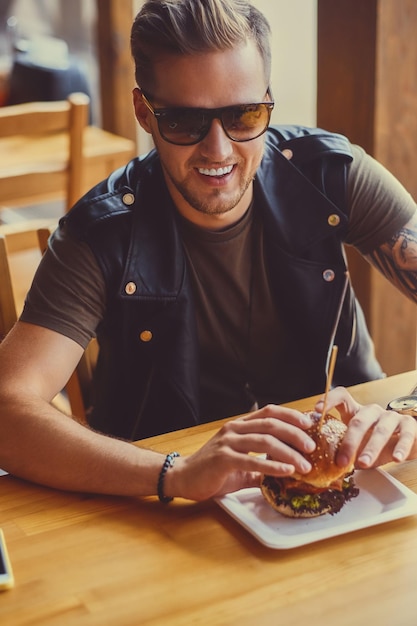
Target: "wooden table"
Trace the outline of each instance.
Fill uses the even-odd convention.
[[[87,192],[90,188],[108,176],[112,171],[124,165],[136,155],[135,143],[128,139],[108,132],[94,126],[90,126],[85,129],[84,138],[84,150],[83,193]],[[0,172],[2,177],[7,177],[7,173],[36,158],[37,168],[44,162],[49,162],[52,154],[55,165],[65,161],[66,155],[66,141],[64,135],[57,133],[43,138],[19,136],[7,138],[0,138]],[[17,189],[15,184],[11,182],[9,187],[5,187],[0,199],[0,205],[14,207],[63,198],[65,190],[65,179],[63,174],[58,172],[51,176],[48,185],[31,189]]]
[[[16,581],[15,588],[0,594],[0,623],[9,626],[125,625],[168,626],[262,626],[339,625],[415,626],[417,622],[416,591],[417,569],[417,515],[290,550],[274,550],[264,547],[212,501],[196,504],[177,499],[166,508],[153,498],[133,499],[71,494],[37,486],[9,476],[0,477],[0,525],[5,533]],[[417,381],[417,370],[384,380],[357,386],[352,391],[359,401],[385,403],[394,396],[407,394]],[[142,445],[164,452],[176,449],[185,454],[196,449],[218,428],[218,422],[142,441]],[[417,493],[417,460],[388,469],[398,479]],[[312,399],[293,403],[304,410],[311,407]]]

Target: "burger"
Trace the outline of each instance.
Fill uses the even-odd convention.
[[[353,462],[344,468],[336,465],[334,458],[347,429],[346,425],[338,418],[330,414],[326,414],[323,419],[319,413],[311,412],[312,425],[306,432],[316,441],[316,449],[310,454],[306,456],[313,467],[308,474],[300,474],[296,472],[289,477],[276,477],[268,475],[263,476],[261,482],[261,491],[266,500],[273,508],[284,516],[296,518],[310,518],[320,516],[328,513],[332,515],[338,513],[347,502],[359,494],[359,489],[355,486],[353,478],[354,470]]]

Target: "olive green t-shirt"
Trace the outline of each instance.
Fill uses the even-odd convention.
[[[200,347],[200,371],[202,419],[210,420],[247,411],[253,406],[273,402],[279,403],[295,399],[291,389],[279,390],[279,368],[294,369],[294,381],[300,374],[298,364],[292,362],[291,348],[287,345],[277,309],[271,298],[265,265],[262,226],[257,217],[255,196],[254,204],[238,223],[223,231],[208,231],[181,219],[181,232],[193,287]],[[25,303],[21,320],[45,326],[69,337],[85,348],[105,313],[105,287],[103,277],[93,254],[87,245],[73,240],[62,229],[53,237]],[[357,146],[352,146],[354,158],[349,170],[348,182],[349,227],[346,241],[365,255],[392,237],[414,214],[416,206],[411,196],[389,172]]]

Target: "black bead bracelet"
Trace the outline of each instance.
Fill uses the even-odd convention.
[[[165,496],[164,493],[164,482],[165,476],[169,468],[173,467],[176,458],[181,455],[177,452],[170,452],[166,457],[159,475],[157,487],[157,492],[160,502],[167,504],[173,500],[173,497]]]

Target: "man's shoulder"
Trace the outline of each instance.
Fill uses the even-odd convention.
[[[352,160],[352,151],[350,142],[344,135],[332,132],[319,128],[303,126],[289,125],[273,125],[268,128],[265,148],[267,154],[272,156],[275,150],[281,151],[285,149],[289,149],[293,151],[292,163],[299,164],[319,158],[331,155],[340,155],[348,160]]]
[[[136,157],[124,166],[111,173],[107,178],[96,185],[83,196],[62,219],[70,231],[82,238],[87,237],[90,230],[98,225],[104,226],[115,218],[129,220],[137,200],[139,186],[142,181],[151,178],[159,161],[156,151],[154,150],[141,157]]]

